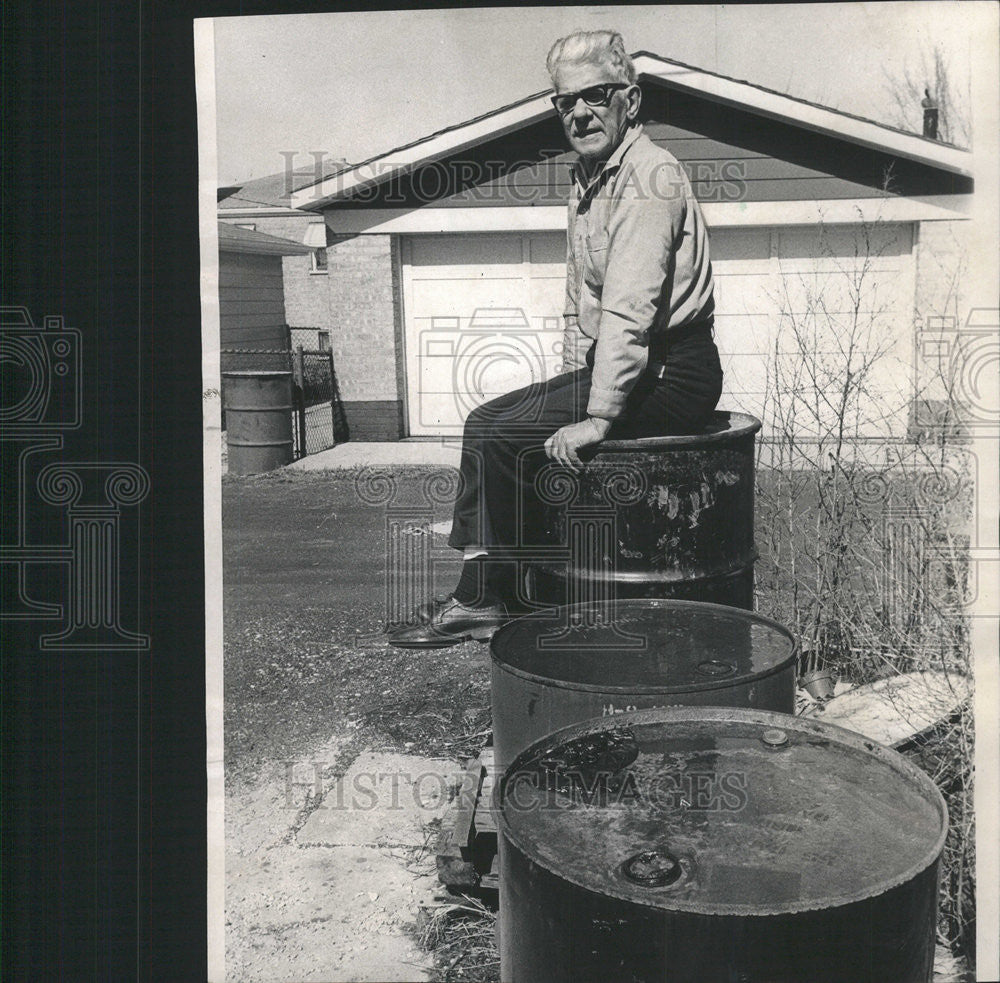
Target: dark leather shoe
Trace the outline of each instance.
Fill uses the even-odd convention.
[[[397,628],[389,633],[388,643],[394,646],[408,648],[434,648],[451,646],[470,639],[485,642],[489,640],[497,629],[509,621],[510,617],[504,605],[500,604],[478,607],[467,607],[450,596],[442,600],[437,600],[421,606],[417,613],[419,620],[417,624]]]

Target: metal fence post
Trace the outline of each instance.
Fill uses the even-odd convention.
[[[293,378],[297,395],[295,400],[297,417],[297,427],[299,438],[299,457],[305,457],[307,452],[306,438],[304,360],[303,346],[299,344],[295,348],[293,359]]]

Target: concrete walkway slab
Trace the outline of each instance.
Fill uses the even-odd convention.
[[[304,457],[288,465],[286,471],[316,471],[360,468],[366,466],[404,466],[459,467],[461,444],[457,439],[453,441],[417,440],[382,442],[360,442],[350,441],[324,451]]]
[[[455,788],[460,784],[460,768],[454,761],[399,754],[367,752],[359,756],[342,778],[326,789],[322,803],[309,817],[295,837],[299,846],[344,846],[373,845],[383,847],[420,847],[425,843],[427,823],[444,815]]]
[[[315,748],[290,770],[286,762],[271,761],[255,784],[226,790],[226,980],[232,983],[334,983],[350,981],[421,981],[431,977],[433,959],[415,941],[415,928],[421,908],[435,905],[439,892],[430,822],[444,813],[459,779],[460,765],[452,760],[374,751],[361,752],[339,780],[324,781],[313,765],[333,763],[345,746],[343,736],[336,735]]]

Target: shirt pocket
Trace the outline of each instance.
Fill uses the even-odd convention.
[[[584,278],[588,284],[595,286],[603,286],[607,265],[608,239],[607,235],[590,235],[586,237],[585,248]]]

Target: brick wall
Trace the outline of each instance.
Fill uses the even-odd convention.
[[[331,342],[340,392],[351,440],[397,440],[401,435],[401,406],[397,375],[396,304],[394,300],[393,250],[390,235],[334,236],[328,239],[328,289]]]
[[[312,274],[310,256],[290,256],[282,258],[285,316],[295,339],[308,347],[317,345],[317,339],[294,333],[294,328],[310,328],[329,331],[339,392],[350,440],[398,440],[402,434],[401,382],[399,378],[397,338],[401,313],[398,297],[398,276],[390,237],[386,235],[333,236],[327,249],[328,274]],[[312,215],[262,216],[249,219],[259,231],[302,242],[308,225],[318,218]]]

